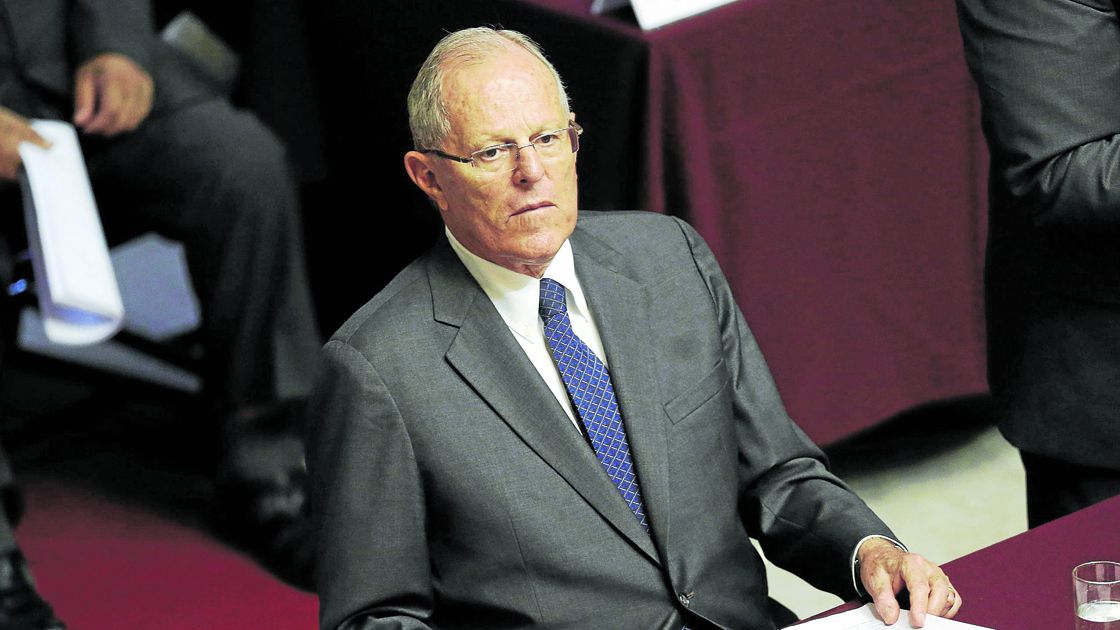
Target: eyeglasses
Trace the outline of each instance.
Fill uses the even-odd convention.
[[[538,157],[545,161],[554,161],[579,151],[579,137],[583,132],[582,127],[573,121],[567,127],[539,133],[530,138],[527,145],[508,143],[486,147],[476,151],[465,157],[449,154],[437,149],[418,149],[422,153],[431,153],[448,160],[469,164],[481,170],[489,172],[499,172],[516,170],[519,161],[521,150],[532,146],[537,153]]]

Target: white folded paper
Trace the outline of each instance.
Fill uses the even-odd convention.
[[[678,21],[731,2],[735,0],[593,0],[591,10],[594,15],[630,4],[639,23],[640,27],[644,30],[652,30],[673,22]]]
[[[901,611],[899,620],[895,624],[888,626],[878,617],[872,604],[868,604],[863,607],[793,626],[788,630],[914,630],[909,621],[909,613],[906,609]],[[924,630],[995,630],[993,629],[942,618],[932,615],[927,615]]]
[[[121,328],[124,314],[121,296],[109,256],[107,245],[76,133],[70,124],[61,121],[33,120],[32,127],[53,145],[48,150],[26,142],[18,147],[25,168],[21,179],[29,248],[46,335],[52,342],[71,345],[93,344],[109,338]]]

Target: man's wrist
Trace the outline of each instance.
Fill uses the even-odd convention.
[[[876,539],[880,539],[888,542],[902,551],[908,553],[908,548],[900,542],[888,536],[877,534],[873,534],[864,537],[855,545],[852,553],[850,562],[853,586],[856,593],[859,598],[866,598],[868,595],[862,584],[860,577],[860,559],[859,552],[863,545],[870,540]]]

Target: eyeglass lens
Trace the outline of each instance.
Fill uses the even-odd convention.
[[[476,165],[485,170],[492,171],[516,169],[522,151],[527,150],[531,145],[541,159],[552,160],[577,152],[579,148],[579,137],[574,125],[569,127],[542,134],[533,139],[531,143],[522,147],[512,143],[478,151],[471,155]]]

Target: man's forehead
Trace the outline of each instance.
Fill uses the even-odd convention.
[[[460,101],[447,104],[448,121],[450,125],[448,140],[458,145],[460,151],[473,150],[481,143],[512,142],[545,130],[557,128],[567,123],[566,111],[555,97],[549,98],[549,93],[543,89],[534,91],[535,101],[512,97],[513,93],[498,89],[502,83],[492,85],[497,89],[472,92]]]
[[[512,45],[507,49],[496,50],[482,58],[452,61],[443,71],[442,98],[450,114],[458,109],[471,108],[512,99],[546,101],[553,100],[559,104],[561,100],[558,86],[552,74],[542,61],[518,46]]]

